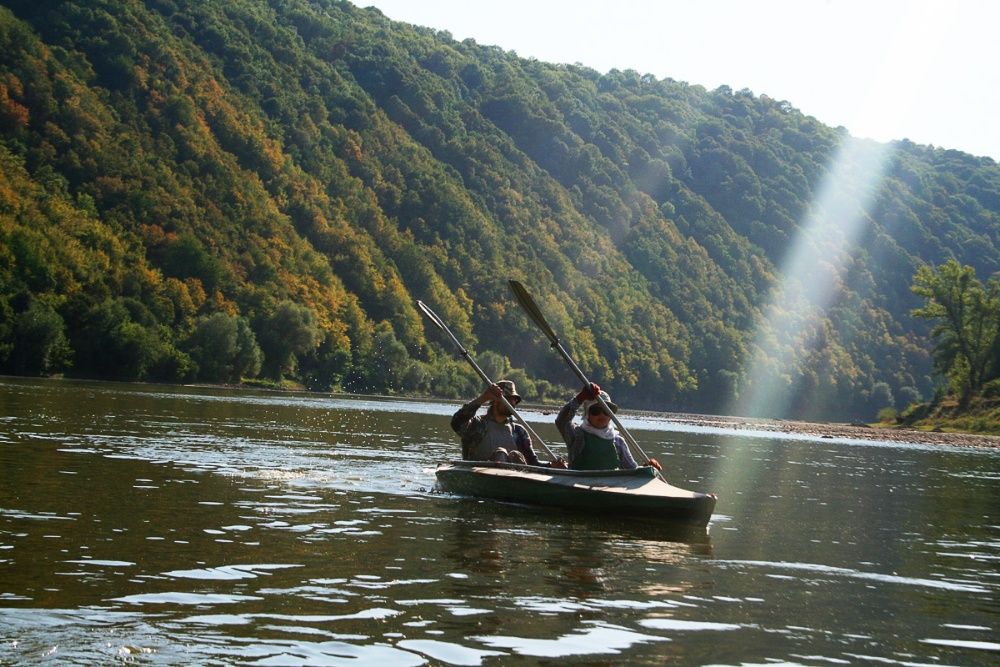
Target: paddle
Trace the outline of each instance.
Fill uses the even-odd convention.
[[[550,340],[554,349],[560,354],[584,385],[589,386],[590,382],[562,345],[558,337],[548,324],[534,300],[523,285],[519,281],[511,279],[508,283],[516,299],[525,310],[529,316]],[[620,422],[604,400],[598,395],[597,399],[604,409],[610,416],[615,425],[625,438],[626,443],[639,455],[641,462],[645,465],[649,465],[649,458],[631,435]]]
[[[467,360],[479,376],[489,385],[494,384],[487,375],[474,360],[469,353],[434,311],[421,301],[417,300],[417,306],[431,322],[448,335],[458,350],[461,356]],[[553,463],[558,459],[549,449],[542,439],[536,434],[501,392],[501,401],[510,412],[525,428],[531,436],[533,440],[537,442],[548,456]]]

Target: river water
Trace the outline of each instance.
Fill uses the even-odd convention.
[[[1000,451],[799,438],[690,428],[658,418],[624,419],[646,452],[662,461],[668,481],[686,488],[719,493],[716,514],[707,530],[683,531],[664,524],[473,500],[434,492],[434,465],[460,451],[448,419],[458,405],[183,387],[0,378],[0,664],[179,664],[338,665],[623,664],[732,665],[773,664],[996,665],[1000,654]],[[558,451],[552,415],[527,412],[528,421]]]

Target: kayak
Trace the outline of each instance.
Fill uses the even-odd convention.
[[[451,493],[527,504],[659,518],[700,526],[706,526],[716,505],[716,496],[686,490],[670,485],[649,466],[628,470],[572,470],[485,461],[462,461],[439,463],[436,473],[439,490]]]

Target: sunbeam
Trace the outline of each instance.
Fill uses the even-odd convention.
[[[758,326],[748,360],[743,391],[730,412],[738,415],[784,417],[799,388],[792,374],[810,352],[826,341],[823,328],[827,308],[833,303],[843,286],[857,240],[871,220],[865,212],[881,180],[885,163],[891,152],[890,146],[869,141],[847,138],[837,153],[828,174],[800,225],[800,231],[786,256],[781,272],[782,282],[773,290],[764,321]]]
[[[837,394],[829,370],[847,353],[831,328],[827,315],[842,293],[860,239],[872,222],[869,206],[880,188],[886,167],[894,150],[891,145],[845,135],[842,143],[833,156],[813,200],[799,221],[797,234],[781,263],[780,282],[772,291],[743,364],[743,381],[727,412],[734,415],[774,417],[821,412],[822,402]],[[908,15],[902,15],[894,33],[885,35],[883,60],[871,63],[875,73],[866,99],[857,100],[857,106],[880,118],[889,108],[899,108],[901,101],[912,109],[919,91],[936,83],[934,71],[926,60],[905,58],[903,46],[910,39],[933,44],[933,33],[952,20],[931,3],[915,3]],[[771,467],[772,485],[784,487],[786,461],[781,455],[766,461],[753,457],[736,437],[723,444],[726,454],[721,457],[714,486],[722,497],[736,501],[721,511],[737,516],[743,511],[737,495],[762,491],[756,488],[762,464]],[[761,516],[742,524],[768,530]],[[812,374],[800,374],[807,367]]]
[[[798,224],[799,232],[787,252],[780,271],[781,281],[774,289],[743,365],[745,371],[740,393],[728,412],[750,416],[785,417],[793,400],[800,413],[806,397],[800,395],[804,388],[795,381],[794,369],[811,366],[801,362],[815,351],[820,351],[831,342],[824,324],[827,309],[834,303],[841,290],[859,237],[871,221],[866,212],[881,183],[886,163],[891,156],[892,146],[847,136],[833,157],[813,201]],[[857,103],[874,115],[915,97],[917,92],[933,83],[926,61],[906,59],[900,46],[916,38],[931,37],[937,28],[951,20],[928,3],[915,3],[909,13],[902,16],[894,33],[886,35],[883,60],[871,64],[875,74],[866,98]],[[829,381],[814,364],[817,384]]]
[[[736,415],[784,417],[792,404],[798,410],[811,400],[822,400],[825,376],[818,370],[811,386],[794,375],[795,369],[805,367],[809,355],[830,344],[824,324],[827,308],[833,304],[842,288],[857,241],[871,220],[865,210],[881,181],[885,163],[891,152],[889,146],[847,137],[839,149],[814,202],[799,225],[800,230],[782,265],[782,282],[773,290],[764,320],[759,324],[747,363],[748,369],[741,394],[728,412]],[[741,515],[742,507],[736,496],[762,492],[756,487],[762,465],[769,465],[771,478],[781,483],[787,463],[780,454],[765,460],[751,455],[737,437],[726,439],[714,488],[723,496],[736,502],[725,510],[732,515]],[[740,523],[749,527],[767,525],[767,517],[740,517]]]

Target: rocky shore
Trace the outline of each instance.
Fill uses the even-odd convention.
[[[674,413],[658,413],[658,417],[669,420],[697,426],[804,434],[824,438],[848,438],[864,440],[875,440],[917,444],[933,444],[981,448],[1000,448],[1000,436],[963,433],[926,431],[893,427],[874,427],[862,424],[820,423],[798,421]]]

